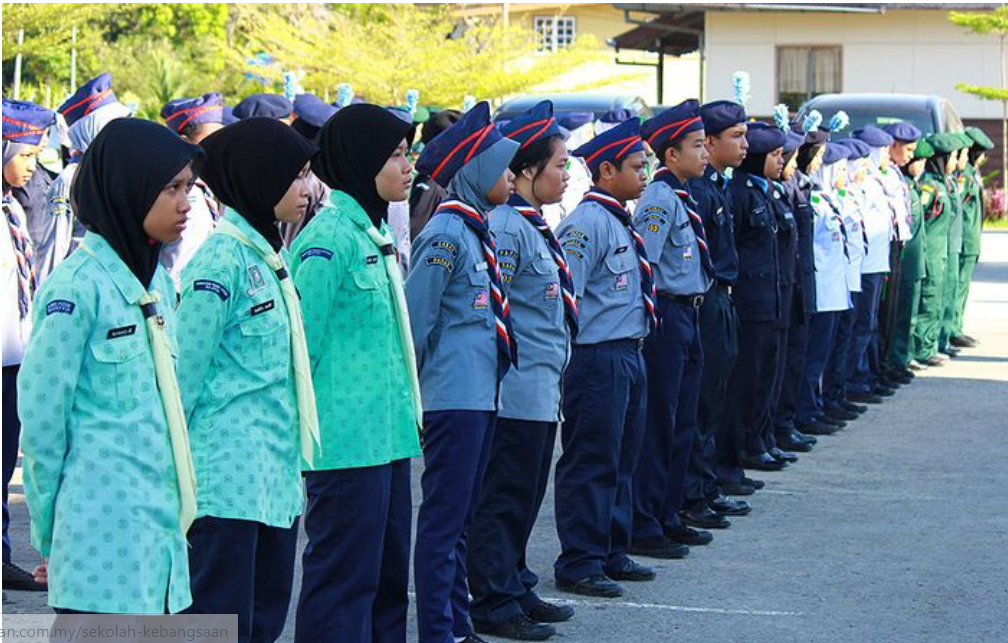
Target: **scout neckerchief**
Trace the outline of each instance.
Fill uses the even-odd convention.
[[[205,202],[214,222],[218,221],[220,217],[220,205],[207,184],[202,180],[197,178],[194,184],[202,193]]]
[[[509,300],[501,285],[502,280],[496,254],[496,248],[485,217],[471,206],[457,199],[450,199],[441,203],[432,216],[449,213],[460,217],[465,224],[476,234],[480,241],[485,259],[490,269],[491,307],[495,318],[496,334],[499,357],[498,376],[502,378],[511,365],[518,366],[518,349],[514,338],[510,316]]]
[[[542,235],[550,250],[553,259],[557,266],[566,319],[572,338],[576,337],[578,331],[577,304],[571,273],[563,252],[552,230],[542,217],[539,211],[533,207],[520,195],[516,193],[509,198],[508,205],[518,212]]]
[[[180,499],[179,522],[184,535],[197,516],[196,480],[189,442],[187,426],[179,389],[175,367],[165,331],[164,317],[158,313],[157,305],[161,295],[156,292],[149,292],[144,289],[144,293],[138,300],[130,302],[140,307],[144,317],[155,367],[155,375],[167,422]],[[94,252],[85,242],[79,248],[97,260]]]
[[[30,305],[36,285],[33,253],[31,245],[22,228],[22,224],[14,206],[10,202],[11,196],[3,196],[3,209],[9,230],[18,269],[18,300],[20,316],[22,320],[27,317]]]
[[[839,225],[843,241],[843,249],[845,257],[849,260],[850,258],[847,246],[847,232],[840,209],[825,192],[821,192],[817,195],[812,196],[812,202],[815,203],[821,198],[824,203],[826,203]]]
[[[674,192],[683,204],[688,214],[688,218],[695,235],[701,259],[701,264],[708,278],[714,279],[714,269],[711,258],[704,226],[701,217],[696,211],[697,204],[691,195],[676,178],[668,168],[663,167],[654,174],[654,180],[666,183]]]
[[[657,327],[657,320],[655,308],[655,302],[657,295],[653,273],[642,238],[634,228],[630,215],[619,201],[600,188],[592,187],[583,198],[582,203],[591,202],[602,206],[618,220],[626,229],[632,239],[639,263],[642,295],[647,313],[648,329],[652,330]]]
[[[396,316],[397,327],[407,378],[411,386],[411,393],[414,404],[417,424],[422,423],[423,411],[416,358],[403,282],[402,273],[397,260],[394,239],[383,231],[376,229],[369,219],[360,220],[356,217],[348,218],[365,231],[371,241],[377,245],[383,258],[384,266],[390,285],[393,306]]]
[[[315,448],[320,445],[317,409],[301,309],[298,294],[291,278],[281,258],[276,252],[266,251],[258,246],[241,230],[227,219],[222,217],[217,223],[216,231],[232,237],[253,251],[271,267],[279,283],[289,320],[292,359],[295,377],[295,384],[300,430],[301,455],[310,467],[313,463]]]

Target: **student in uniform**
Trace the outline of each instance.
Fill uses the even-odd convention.
[[[33,238],[39,260],[37,266],[40,282],[44,280],[51,270],[76,248],[85,232],[83,226],[75,220],[70,197],[71,186],[83,154],[101,130],[111,121],[131,115],[130,110],[118,101],[113,91],[111,74],[103,73],[85,83],[57,109],[68,125],[68,136],[72,147],[69,161],[49,189],[48,226],[43,233],[37,232]]]
[[[505,204],[511,193],[513,177],[508,167],[520,144],[502,137],[490,120],[489,104],[483,101],[427,145],[418,160],[418,171],[445,187],[448,194],[415,241],[406,290],[423,400],[423,441],[425,468],[421,480],[423,498],[419,509],[414,561],[419,637],[420,643],[450,643],[454,640],[481,641],[470,623],[466,562],[468,533],[490,450],[498,406],[499,381],[518,362],[518,352],[495,247],[486,216],[495,206]]]
[[[488,220],[495,239],[504,288],[508,292],[517,343],[522,347],[520,367],[511,369],[501,382],[498,416],[481,494],[470,532],[471,546],[468,557],[472,617],[477,632],[517,640],[544,640],[557,632],[551,624],[572,618],[573,608],[545,602],[534,592],[539,577],[526,566],[526,547],[546,490],[560,415],[562,373],[568,359],[570,340],[577,330],[577,312],[571,274],[558,241],[542,216],[542,205],[559,202],[566,187],[568,154],[550,102],[544,101],[501,127],[501,134],[521,144],[509,167],[515,176],[515,191],[507,203],[492,209]]]
[[[410,233],[411,241],[415,239],[426,225],[431,215],[446,195],[444,188],[425,174],[418,172],[413,183],[409,199],[410,217]],[[423,126],[420,133],[420,143],[424,147],[440,134],[462,118],[462,113],[456,110],[441,110],[433,114]]]
[[[921,131],[908,123],[896,123],[886,129],[904,148],[895,153],[894,161],[906,159],[898,168],[907,193],[910,217],[909,236],[901,250],[897,303],[886,360],[891,370],[897,373],[911,372],[911,352],[914,323],[918,314],[922,281],[926,275],[926,238],[919,180],[924,170],[925,162],[934,152],[930,144],[921,139]]]
[[[293,107],[295,118],[291,126],[307,140],[317,143],[322,126],[339,110],[315,95],[306,93],[296,96],[293,102]],[[281,231],[285,246],[290,248],[299,233],[328,201],[330,189],[317,175],[314,169],[309,175],[309,204],[304,216],[297,222],[281,224]]]
[[[948,255],[943,300],[945,308],[941,321],[938,343],[938,349],[940,353],[949,357],[957,357],[960,350],[949,343],[953,332],[954,318],[958,298],[959,268],[963,245],[964,231],[964,214],[965,180],[960,167],[960,158],[967,153],[972,139],[966,138],[969,142],[964,141],[962,132],[946,133],[947,139],[950,143],[949,162],[945,180],[951,206],[952,217],[949,225],[948,242]]]
[[[95,138],[76,173],[72,193],[78,219],[89,229],[76,253],[57,266],[35,298],[34,329],[19,376],[19,412],[21,420],[25,496],[32,519],[32,544],[48,562],[35,571],[37,579],[48,581],[48,602],[58,613],[75,612],[153,614],[180,612],[191,603],[185,534],[196,514],[195,483],[184,415],[175,374],[176,326],[173,283],[157,261],[161,244],[176,239],[184,227],[189,206],[186,194],[202,163],[203,153],[160,125],[137,119],[121,119],[111,123]]]
[[[699,101],[690,99],[643,123],[642,136],[658,158],[659,168],[638,202],[633,224],[654,267],[658,325],[645,341],[643,355],[647,373],[647,406],[644,438],[633,480],[633,522],[631,554],[662,559],[682,558],[690,552],[687,545],[666,539],[665,532],[682,533],[686,521],[705,524],[711,519],[723,519],[708,506],[705,498],[688,508],[685,519],[678,514],[683,509],[684,485],[695,432],[700,376],[704,364],[699,325],[699,309],[713,281],[714,272],[704,226],[688,187],[688,181],[702,176],[708,161]]]
[[[879,381],[878,335],[879,313],[884,282],[890,271],[889,261],[892,241],[896,233],[892,211],[880,175],[881,171],[888,170],[890,161],[888,150],[893,141],[892,137],[879,128],[870,125],[853,132],[854,139],[868,147],[865,176],[861,182],[863,226],[866,242],[866,251],[861,267],[861,282],[862,292],[855,304],[855,316],[848,356],[845,389],[848,398],[855,403],[864,395],[881,395],[885,397],[891,389]]]
[[[2,325],[3,465],[3,492],[2,536],[3,588],[13,590],[44,591],[45,587],[35,582],[30,573],[14,564],[11,558],[11,545],[8,535],[10,516],[8,508],[8,487],[16,467],[21,426],[18,414],[17,378],[31,329],[32,301],[37,285],[36,259],[27,219],[20,203],[13,196],[13,191],[28,184],[39,169],[38,160],[48,127],[55,121],[54,113],[30,102],[9,100],[5,96],[2,101],[3,129],[3,230],[0,234],[0,259],[2,267],[2,311],[0,321]]]
[[[204,181],[197,178],[189,195],[191,207],[186,229],[178,240],[162,248],[161,261],[180,290],[182,270],[213,230],[219,214],[219,205]],[[221,95],[217,93],[209,93],[197,98],[183,98],[170,101],[161,108],[161,115],[166,125],[186,141],[197,145],[207,137],[223,127]]]
[[[185,268],[178,311],[180,344],[179,377],[189,425],[199,490],[199,515],[189,535],[193,604],[188,612],[238,614],[238,640],[270,643],[281,634],[290,601],[297,533],[297,518],[302,510],[301,461],[313,462],[318,423],[298,295],[289,274],[277,224],[301,217],[308,201],[305,178],[317,148],[287,126],[268,118],[249,118],[220,130],[200,143],[208,156],[203,178],[227,208],[214,231]]]
[[[583,158],[592,175],[593,185],[580,205],[562,221],[556,232],[571,270],[579,312],[579,329],[564,377],[562,452],[555,474],[555,499],[557,528],[562,550],[553,570],[560,591],[610,598],[620,597],[624,590],[616,581],[646,581],[655,578],[655,571],[628,558],[632,534],[633,491],[632,482],[642,443],[646,419],[647,376],[641,351],[644,339],[656,324],[654,277],[643,242],[623,204],[640,196],[646,184],[646,156],[638,119],[632,118],[601,134],[573,152]]]
[[[704,357],[699,396],[696,433],[687,476],[685,502],[691,504],[705,501],[711,505],[723,493],[731,495],[752,495],[763,482],[746,477],[738,464],[737,449],[732,436],[726,433],[725,413],[728,381],[737,356],[738,317],[731,296],[732,288],[738,277],[738,257],[735,245],[733,215],[728,189],[728,174],[742,163],[748,151],[746,116],[744,107],[738,101],[718,100],[701,106],[700,113],[704,127],[708,163],[703,176],[690,181],[690,191],[697,204],[697,211],[703,220],[715,275],[715,283],[707,293],[700,310],[700,328]],[[687,528],[678,534],[666,532],[667,539],[689,545],[704,545],[712,539],[710,533]]]
[[[913,357],[919,364],[931,367],[941,366],[947,357],[939,353],[939,337],[944,311],[944,299],[949,243],[949,232],[954,216],[953,208],[945,178],[950,169],[950,155],[957,144],[945,133],[933,133],[925,139],[935,153],[925,161],[925,172],[919,182],[926,240],[926,275],[922,283],[918,315],[914,323],[913,338]]]
[[[321,451],[304,473],[308,501],[303,524],[309,540],[303,555],[303,579],[297,609],[295,640],[302,643],[332,640],[334,632],[346,643],[406,643],[411,522],[410,458],[419,456],[420,393],[401,273],[396,262],[394,238],[386,219],[389,202],[405,199],[410,186],[412,168],[406,157],[407,138],[413,128],[381,107],[356,103],[340,110],[320,131],[321,152],[312,166],[332,190],[328,203],[291,245],[292,270],[301,298],[319,412]]]
[[[970,147],[963,154],[967,157],[962,169],[965,180],[964,207],[964,224],[963,248],[960,259],[959,283],[957,291],[957,300],[949,344],[957,348],[972,348],[978,343],[975,339],[964,333],[963,319],[973,273],[980,253],[983,221],[984,191],[981,170],[986,161],[986,153],[994,147],[993,143],[983,131],[976,127],[967,127],[965,133],[970,139]]]
[[[780,344],[779,325],[782,313],[780,297],[780,271],[778,245],[779,214],[770,200],[780,200],[773,184],[783,170],[783,149],[786,139],[785,132],[767,123],[753,122],[748,125],[749,152],[729,183],[739,258],[739,279],[732,293],[740,321],[738,360],[728,386],[734,398],[727,411],[727,423],[739,442],[738,463],[745,468],[767,471],[779,471],[788,463],[770,454],[761,432],[772,405],[773,382]]]

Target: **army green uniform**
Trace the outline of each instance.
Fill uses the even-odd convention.
[[[890,367],[897,369],[906,369],[912,356],[912,339],[918,315],[922,284],[927,274],[926,258],[927,231],[924,220],[921,183],[905,174],[903,178],[907,185],[910,198],[911,214],[911,237],[903,246],[900,256],[897,307],[893,323],[892,338],[890,343],[886,361]]]
[[[924,246],[926,275],[921,285],[921,290],[918,315],[913,324],[913,355],[916,360],[922,362],[936,355],[938,351],[938,340],[944,313],[944,300],[949,242],[949,230],[952,218],[952,206],[943,176],[927,173],[920,180],[920,195],[926,239]]]
[[[958,299],[959,270],[960,258],[963,246],[963,218],[962,183],[960,179],[960,173],[957,171],[944,177],[950,203],[947,245],[946,273],[944,283],[944,293],[943,297],[944,311],[942,315],[938,343],[938,350],[943,353],[948,348]]]
[[[983,212],[983,188],[979,171],[969,163],[963,173],[965,181],[963,196],[963,243],[959,266],[957,297],[951,331],[951,337],[963,336],[963,317],[972,277],[980,252]]]

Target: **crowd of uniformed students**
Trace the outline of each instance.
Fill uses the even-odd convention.
[[[36,163],[56,114],[33,103],[3,100],[3,355],[4,587],[44,590],[57,613],[237,613],[240,641],[275,641],[283,630],[292,594],[299,517],[307,537],[294,640],[405,641],[412,523],[411,459],[425,458],[413,556],[417,621],[421,643],[479,642],[483,633],[524,640],[549,639],[574,610],[539,597],[525,551],[546,492],[559,433],[554,502],[559,549],[553,572],[559,591],[613,599],[657,572],[633,558],[677,559],[752,509],[745,499],[765,485],[746,472],[779,470],[929,368],[976,341],[963,333],[963,311],[980,247],[983,193],[979,170],[992,143],[979,129],[924,135],[909,122],[863,127],[844,139],[845,114],[754,122],[740,100],[687,101],[644,121],[629,112],[555,115],[548,100],[507,122],[493,124],[488,104],[434,115],[417,134],[411,111],[366,104],[331,106],[313,96],[251,96],[228,113],[218,94],[171,101],[161,111],[166,126],[130,117],[104,74],[84,85],[58,109],[66,125],[66,165],[57,177]],[[20,445],[32,544],[45,560],[32,574],[11,563],[6,499]]]

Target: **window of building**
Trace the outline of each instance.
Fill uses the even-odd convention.
[[[576,38],[576,18],[571,16],[533,16],[533,23],[536,51],[540,53],[551,53],[572,46]]]
[[[787,104],[791,111],[795,112],[802,103],[818,94],[840,92],[842,80],[842,48],[838,46],[779,46],[777,50],[777,68],[778,102]]]

